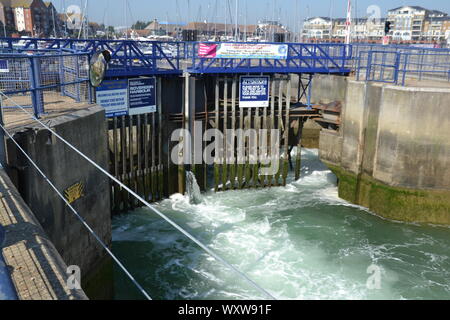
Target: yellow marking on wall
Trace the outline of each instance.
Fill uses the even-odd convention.
[[[79,182],[70,187],[65,190],[64,194],[67,201],[71,204],[78,200],[84,196],[84,184],[80,182]]]

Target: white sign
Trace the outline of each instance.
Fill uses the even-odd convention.
[[[198,56],[201,58],[225,58],[248,59],[287,59],[288,53],[288,45],[284,44],[280,44],[248,43],[228,43],[214,44],[202,43],[199,47]]]
[[[270,76],[241,76],[240,81],[240,87],[239,104],[240,108],[257,108],[259,107],[264,108],[269,107],[269,94]]]
[[[7,73],[9,72],[8,61],[9,60],[5,60],[4,59],[0,60],[0,73]]]
[[[105,109],[107,117],[115,117],[119,116],[128,115],[128,84],[127,80],[105,80],[97,89],[96,96],[97,100],[97,104],[101,105]]]
[[[129,79],[128,88],[129,110],[129,115],[137,115],[149,113],[154,113],[157,111],[156,102],[156,78],[145,78]]]

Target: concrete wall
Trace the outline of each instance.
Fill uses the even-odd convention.
[[[12,177],[16,176],[16,184],[25,201],[31,209],[56,248],[68,265],[76,265],[81,267],[83,287],[90,298],[110,298],[112,294],[112,266],[105,252],[39,174],[18,151],[13,144],[8,142],[9,164],[13,169]],[[62,142],[51,136],[48,131],[36,124],[23,130],[15,135],[25,150],[61,192],[78,183],[82,183],[84,187],[82,197],[73,203],[74,207],[107,245],[111,245],[110,183],[107,177],[83,159]],[[56,118],[49,121],[52,128],[59,134],[102,167],[107,169],[108,163],[106,124],[104,110],[96,105],[92,107]]]
[[[346,80],[341,129],[339,134],[323,130],[320,139],[320,157],[338,175],[340,196],[349,201],[368,207],[378,214],[391,219],[413,222],[450,224],[450,135],[450,89],[432,88],[410,88]],[[341,88],[342,81],[332,76],[324,82],[324,89],[316,89],[324,94],[332,87]]]
[[[381,104],[378,131],[378,136],[373,177],[394,186],[410,187],[424,189],[450,189],[450,90],[440,89],[402,88],[396,87],[385,87]]]
[[[343,101],[345,100],[347,84],[347,78],[342,76],[334,75],[315,75],[313,79],[313,83],[311,95],[311,102],[314,104],[326,104],[337,101]]]

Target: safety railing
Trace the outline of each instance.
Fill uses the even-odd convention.
[[[61,108],[65,107],[64,102],[72,101],[77,102],[92,102],[92,94],[89,83],[89,55],[85,53],[50,53],[28,54],[18,53],[4,54],[0,54],[0,89],[2,93],[15,98],[19,101],[21,105],[33,108],[35,116],[39,117],[46,112],[45,107],[45,103],[59,103]],[[12,109],[16,106],[2,105],[2,109]],[[71,100],[61,99],[64,97]]]
[[[44,51],[87,53],[92,54],[97,51],[107,50],[111,52],[112,59],[106,76],[110,77],[123,76],[133,76],[161,74],[182,74],[181,60],[187,56],[185,51],[186,45],[184,42],[166,42],[144,41],[125,40],[73,39],[48,39],[26,38],[0,38],[0,52],[46,52]]]
[[[351,45],[352,51],[351,59],[348,60],[348,65],[352,70],[356,70],[361,56],[361,52],[377,51],[390,52],[394,52],[406,54],[423,55],[431,54],[435,54],[450,55],[450,49],[442,48],[430,48],[416,47],[412,45],[389,45],[385,46],[378,44],[371,44],[357,43]]]
[[[191,61],[188,71],[192,73],[271,73],[279,72],[284,73],[290,72],[295,73],[347,73],[351,71],[347,67],[348,61],[346,60],[351,59],[351,46],[339,44],[267,43],[257,43],[235,42],[231,43],[217,42],[207,42],[205,43],[193,43],[187,44],[188,57]],[[241,51],[233,58],[233,52]],[[225,54],[219,54],[222,50],[225,51]],[[228,46],[232,49],[223,49]],[[260,51],[254,47],[262,48]],[[230,53],[229,58],[226,52]]]
[[[400,54],[396,52],[382,51],[361,51],[356,73],[357,80],[362,80],[378,82],[392,83],[396,84],[398,81],[398,76],[400,61]]]
[[[357,80],[373,81],[377,82],[392,83],[404,86],[407,82],[412,80],[445,81],[450,81],[450,51],[444,49],[430,50],[417,49],[409,50],[397,50],[387,47],[386,50],[382,50],[359,51],[359,55],[355,70]]]

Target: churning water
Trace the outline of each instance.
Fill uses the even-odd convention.
[[[351,205],[337,197],[336,177],[319,161],[316,150],[303,150],[303,179],[290,182],[287,187],[205,194],[199,204],[192,204],[188,196],[176,195],[158,204],[158,208],[279,299],[450,299],[450,228],[404,224],[384,220],[359,207]],[[210,257],[148,209],[141,209],[115,218],[113,224],[113,249],[137,279],[155,299],[261,299],[265,297],[229,270]],[[142,297],[122,273],[116,268],[116,299],[133,299]],[[374,265],[381,269],[381,289],[368,289],[367,282],[369,277],[368,268]]]

